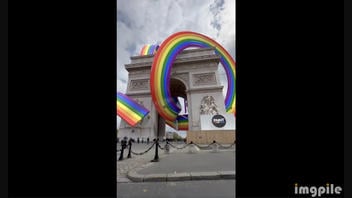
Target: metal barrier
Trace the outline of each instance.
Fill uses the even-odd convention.
[[[142,155],[146,153],[152,149],[152,148],[155,144],[154,142],[146,151],[139,153],[131,151],[133,153],[131,154],[138,155]]]
[[[159,161],[158,150],[159,147],[161,150],[165,150],[165,153],[169,153],[170,150],[170,146],[176,149],[180,150],[185,148],[191,145],[196,145],[199,149],[204,150],[209,150],[211,149],[216,152],[220,149],[229,149],[235,146],[235,142],[227,146],[221,145],[223,144],[218,143],[214,140],[213,142],[205,146],[202,146],[191,141],[191,142],[181,147],[178,147],[172,144],[168,141],[166,141],[166,143],[163,148],[159,143],[159,139],[155,139],[153,144],[146,150],[142,152],[136,152],[132,151],[132,142],[131,138],[128,142],[129,149],[127,158],[131,158],[131,153],[135,155],[142,155],[148,152],[152,149],[154,145],[156,145],[155,150],[155,154],[154,158],[151,162],[155,162]],[[119,161],[124,159],[123,158],[123,152],[127,147],[127,141],[122,139],[121,144],[121,149],[117,150],[117,154],[118,153],[120,152],[120,156]]]
[[[189,144],[187,144],[180,148],[173,145],[169,142],[165,143],[176,149],[180,149],[179,150],[186,148]]]

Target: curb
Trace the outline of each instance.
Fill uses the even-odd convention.
[[[235,171],[226,171],[206,172],[193,172],[185,173],[187,172],[179,173],[172,173],[166,174],[168,173],[154,174],[141,174],[137,173],[139,169],[134,169],[136,170],[129,171],[127,175],[127,178],[134,182],[158,182],[179,181],[200,180],[212,180],[235,179]]]

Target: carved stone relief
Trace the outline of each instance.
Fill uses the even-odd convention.
[[[218,114],[218,109],[216,104],[215,103],[215,98],[214,100],[213,96],[205,96],[201,101],[200,110],[200,114],[203,115],[214,115]]]
[[[193,74],[193,85],[196,86],[203,85],[207,85],[216,84],[216,78],[215,73],[204,73],[202,74]]]
[[[140,80],[132,80],[130,81],[129,90],[144,90],[149,89],[149,80],[147,79],[144,79]]]

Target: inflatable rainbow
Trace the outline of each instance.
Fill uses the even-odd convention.
[[[176,122],[173,122],[169,120],[165,120],[165,123],[169,126],[175,129],[177,129]]]
[[[225,99],[225,107],[227,112],[235,114],[235,62],[228,52],[219,44],[212,39],[204,35],[195,32],[183,31],[174,34],[170,36],[161,44],[156,53],[152,64],[150,85],[152,98],[156,108],[160,115],[166,120],[171,121],[168,123],[175,121],[180,111],[180,109],[172,99],[170,91],[170,76],[171,68],[176,57],[183,49],[190,47],[201,47],[199,48],[215,47],[215,52],[220,56],[220,60],[226,72],[228,84],[227,93]]]
[[[177,129],[180,130],[188,130],[188,115],[178,115],[177,120],[177,125],[178,123]]]
[[[160,45],[154,45],[146,44],[148,45],[144,45],[141,50],[140,53],[140,55],[151,55],[156,54],[154,53],[158,50],[159,46]]]
[[[175,121],[174,122],[167,120],[165,120],[166,124],[167,124],[171,127],[177,130],[188,130],[188,116],[187,114],[185,115],[178,115]],[[176,121],[177,119],[177,123]]]
[[[144,118],[149,112],[149,110],[148,110],[129,97],[119,92],[117,94],[117,115],[119,116],[130,125],[134,126]]]

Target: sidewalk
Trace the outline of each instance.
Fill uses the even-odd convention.
[[[135,162],[139,161],[139,164],[128,170],[126,177],[134,182],[165,181],[175,181],[198,180],[223,179],[235,179],[235,150],[233,149],[220,150],[219,152],[213,152],[210,150],[201,150],[196,153],[188,153],[188,148],[180,150],[172,149],[170,153],[166,154],[161,150],[159,148],[159,162],[150,162],[154,155],[154,147],[147,155],[135,156]],[[131,157],[130,163],[132,163]]]
[[[138,155],[140,156],[134,155],[132,153],[132,158],[127,158],[128,153],[128,149],[127,148],[124,152],[124,159],[121,161],[117,161],[117,182],[119,183],[132,182],[127,176],[128,172],[136,168],[138,168],[144,165],[149,163],[153,158],[154,157],[155,147],[153,147],[150,151],[143,155]],[[142,152],[144,151],[152,145],[151,143],[149,144],[143,143],[145,144],[133,144],[132,150],[136,152]],[[119,151],[117,154],[117,159],[119,159],[120,153]],[[159,157],[161,157],[163,152],[159,152]],[[120,148],[120,144],[118,144],[117,146],[118,150]]]

